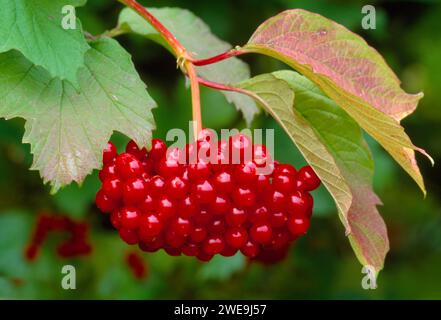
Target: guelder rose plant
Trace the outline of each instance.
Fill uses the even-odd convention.
[[[85,6],[85,0],[19,1],[0,0],[0,115],[6,119],[21,117],[26,120],[24,142],[30,143],[34,161],[31,169],[39,171],[45,183],[50,182],[53,192],[74,181],[80,183],[93,169],[100,168],[103,185],[97,196],[97,205],[104,211],[112,211],[110,218],[126,243],[138,243],[148,252],[163,246],[171,254],[197,255],[203,261],[218,253],[228,255],[240,249],[246,256],[255,257],[281,242],[285,245],[306,232],[312,208],[312,199],[309,194],[321,181],[335,200],[341,222],[357,257],[363,265],[370,265],[377,272],[382,269],[389,246],[386,227],[377,209],[381,201],[372,189],[373,159],[362,134],[363,130],[378,142],[415,181],[425,194],[424,183],[415,158],[415,150],[432,160],[424,150],[413,145],[399,122],[414,111],[422,94],[409,94],[400,89],[400,81],[379,53],[358,36],[336,23],[317,14],[297,9],[284,11],[261,24],[245,45],[233,48],[210,33],[209,28],[189,11],[177,8],[145,8],[133,0],[120,0],[126,7],[120,13],[117,27],[95,37],[84,33],[78,19],[76,29],[63,29],[61,25],[63,5]],[[250,148],[262,156],[266,150],[241,135],[222,141],[208,140],[201,119],[199,85],[219,90],[240,110],[249,125],[262,108],[280,124],[310,165],[298,171],[288,165],[279,164],[268,155],[274,169],[271,174],[257,175],[253,172],[259,164],[255,152],[230,167],[199,160],[194,164],[175,162],[179,156],[215,143],[221,147]],[[151,110],[156,106],[136,71],[129,54],[114,38],[125,33],[133,33],[163,45],[176,57],[178,66],[190,81],[195,140],[182,150],[165,153],[165,143],[151,138],[155,125]],[[262,54],[282,61],[292,68],[250,78],[248,66],[236,57],[244,54]],[[113,131],[119,131],[132,139],[124,153],[119,156],[108,141]]]

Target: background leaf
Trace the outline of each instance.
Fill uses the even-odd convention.
[[[29,62],[18,52],[12,51],[0,55],[0,94],[3,98],[0,103],[0,116],[7,118],[21,117],[26,119],[24,142],[31,144],[31,151],[34,155],[32,169],[39,170],[45,182],[50,181],[54,190],[73,181],[80,183],[91,170],[100,167],[102,150],[115,129],[134,139],[139,145],[148,146],[151,140],[151,132],[154,126],[151,110],[155,104],[148,94],[131,61],[130,56],[115,40],[103,39],[91,44],[92,48],[86,54],[84,67],[79,72],[80,92],[76,91],[70,83],[52,78],[45,70]]]
[[[379,142],[417,183],[425,194],[425,188],[424,183],[415,159],[414,149],[430,157],[422,149],[415,147],[400,125],[398,121],[414,111],[422,94],[410,95],[401,90],[399,80],[375,49],[369,47],[363,39],[340,25],[319,15],[299,9],[285,11],[276,16],[269,19],[258,28],[245,47],[247,51],[256,52],[272,56],[283,61],[306,76],[315,83],[332,99],[360,124],[360,126]]]
[[[231,45],[221,40],[212,34],[208,26],[200,19],[188,10],[177,8],[149,8],[150,12],[167,27],[176,38],[193,54],[195,58],[204,58],[216,55],[229,50]],[[236,58],[232,58],[213,65],[197,67],[197,71],[200,76],[212,81],[229,84],[237,83],[250,77],[250,72],[247,64]],[[160,37],[156,30],[146,21],[130,8],[126,8],[122,10],[119,19],[119,28],[136,33],[157,42],[166,47],[167,45]],[[231,92],[223,92],[228,101],[234,103],[237,109],[242,112],[248,124],[250,124],[253,118],[259,111],[252,99],[246,96]]]
[[[67,79],[77,87],[77,72],[84,64],[84,56],[89,47],[83,34],[80,21],[76,20],[76,29],[63,29],[62,24],[62,8],[67,5],[76,6],[83,6],[87,0],[0,0],[0,40],[0,53],[15,49],[21,52],[26,58],[37,66],[41,66],[47,70],[52,77],[58,77],[63,80]]]

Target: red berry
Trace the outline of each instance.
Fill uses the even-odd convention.
[[[116,159],[116,172],[125,180],[127,180],[133,178],[139,177],[141,176],[143,172],[143,168],[142,167],[141,162],[132,155],[127,153],[121,153]]]
[[[270,179],[268,175],[260,174],[259,174],[256,179],[256,183],[255,186],[256,190],[258,193],[262,193],[266,192],[269,189],[270,185]]]
[[[111,213],[111,215],[110,220],[112,224],[115,229],[119,229],[121,226],[121,214],[120,210],[116,210]]]
[[[206,237],[207,236],[207,232],[205,228],[200,226],[196,226],[198,227],[194,227],[190,234],[190,239],[194,242],[199,242],[203,241]]]
[[[289,196],[286,204],[286,208],[289,213],[297,217],[306,216],[310,217],[312,213],[313,199],[308,192],[296,191]]]
[[[181,255],[181,251],[180,248],[174,247],[169,246],[171,245],[164,245],[164,247],[163,248],[166,253],[171,256],[179,256]]]
[[[167,220],[172,217],[175,213],[176,212],[176,208],[175,204],[170,198],[166,196],[162,196],[158,201],[157,206],[157,213],[160,219]]]
[[[199,225],[206,225],[212,220],[212,216],[207,210],[203,209],[201,209],[194,217],[193,219],[196,224]]]
[[[144,213],[148,213],[153,211],[156,207],[156,202],[153,197],[153,196],[147,193],[144,198],[144,199],[139,205],[140,210]]]
[[[179,201],[177,209],[179,216],[183,218],[189,218],[193,216],[198,212],[199,208],[196,201],[193,197],[194,196],[190,195]]]
[[[254,184],[257,179],[256,170],[256,166],[253,162],[249,161],[244,164],[241,164],[237,166],[234,172],[234,177],[236,182],[241,185],[250,185]]]
[[[221,237],[217,236],[211,236],[205,240],[204,243],[203,248],[204,252],[208,255],[214,255],[219,253],[223,251],[225,245],[224,241]]]
[[[174,248],[178,248],[182,247],[185,243],[185,237],[171,230],[168,230],[165,235],[165,241],[170,247]]]
[[[112,198],[111,198],[106,194],[105,194],[103,190],[101,190],[97,192],[95,200],[97,206],[101,211],[105,213],[109,213],[116,209],[118,205],[118,201]]]
[[[198,255],[199,253],[199,247],[197,244],[191,243],[186,243],[181,249],[183,254],[187,256],[193,257]]]
[[[139,159],[139,156],[140,150],[137,145],[133,140],[130,140],[126,146],[125,151],[130,154],[134,156]]]
[[[254,224],[250,230],[250,235],[253,240],[258,243],[265,244],[270,242],[272,237],[272,229],[270,225],[266,223],[257,223],[259,224]]]
[[[116,164],[112,163],[114,164],[109,164],[104,166],[103,168],[99,173],[99,178],[103,183],[105,180],[118,178],[117,174],[116,173]]]
[[[120,210],[120,219],[121,227],[125,229],[137,229],[139,224],[139,220],[141,216],[141,214],[139,210],[134,207],[125,207]]]
[[[299,190],[311,191],[316,189],[318,188],[320,184],[320,180],[319,178],[314,171],[311,166],[305,166],[300,169],[297,175],[298,183]]]
[[[210,234],[221,234],[225,232],[226,226],[224,220],[220,218],[216,218],[212,220],[211,220],[209,224],[207,225],[207,229]]]
[[[226,222],[231,226],[239,226],[245,223],[247,219],[247,214],[245,210],[240,208],[234,207],[226,214],[225,218]]]
[[[103,151],[103,163],[104,165],[108,165],[112,164],[115,160],[117,156],[117,151],[115,145],[111,142],[109,141]]]
[[[221,195],[217,195],[219,196],[216,196],[215,200],[209,203],[209,208],[213,214],[224,214],[228,212],[231,206],[230,199],[229,201],[228,197]]]
[[[249,137],[243,134],[238,134],[233,136],[229,138],[230,164],[239,164],[245,162],[245,160],[250,161],[252,158],[252,143]]]
[[[170,228],[173,232],[175,232],[178,236],[182,236],[185,237],[189,235],[192,230],[191,222],[189,220],[178,217],[171,221]]]
[[[119,230],[119,232],[120,238],[125,242],[130,245],[133,245],[138,243],[139,239],[137,231],[133,229],[127,229],[123,228]]]
[[[121,180],[116,178],[114,179],[108,179],[103,182],[102,189],[104,193],[108,196],[112,198],[117,199],[121,198],[123,193],[122,184]]]
[[[181,199],[185,197],[187,193],[188,189],[188,185],[186,181],[183,178],[176,176],[167,181],[166,185],[166,189],[167,193],[168,194],[175,199]]]
[[[272,248],[275,249],[280,249],[286,247],[290,242],[291,241],[289,232],[285,229],[281,229],[283,230],[279,230],[276,232],[274,232],[273,237],[271,243]]]
[[[247,230],[241,227],[230,227],[226,232],[225,239],[226,237],[226,243],[233,248],[239,249],[243,247],[247,243],[248,237]]]
[[[158,166],[158,172],[162,177],[167,178],[175,177],[181,174],[183,169],[180,163],[179,164],[179,160],[172,157],[164,157],[159,161]]]
[[[164,244],[163,239],[161,236],[159,236],[152,239],[147,242],[145,242],[141,240],[139,243],[139,248],[143,251],[152,253],[158,251],[163,245]]]
[[[282,211],[275,211],[271,213],[269,217],[269,221],[272,227],[277,228],[284,226],[288,219],[288,217],[286,213]]]
[[[151,239],[159,235],[161,232],[163,228],[163,224],[160,220],[157,215],[156,215],[152,213],[151,214],[147,214],[140,217],[139,222],[139,235],[141,239]]]
[[[225,245],[224,249],[223,250],[220,254],[225,257],[231,257],[235,255],[238,251],[238,249],[230,247],[231,246]]]
[[[288,224],[288,228],[292,235],[296,236],[300,236],[305,234],[308,231],[309,227],[309,219],[306,217],[291,217],[288,221],[287,226]]]
[[[247,241],[247,242],[240,250],[242,253],[243,254],[249,258],[254,258],[259,254],[260,250],[260,249],[259,245],[251,241]]]
[[[208,179],[211,173],[211,168],[210,164],[204,161],[199,159],[197,162],[188,166],[188,177],[193,180],[195,181]]]
[[[193,193],[200,203],[205,204],[209,203],[215,199],[216,195],[216,193],[212,184],[207,180],[202,180],[204,181],[200,181],[193,185],[193,189],[192,191]]]
[[[135,178],[127,181],[124,185],[123,193],[123,197],[125,205],[135,205],[142,202],[145,198],[147,194],[147,183],[141,178]]]
[[[256,198],[254,191],[253,192],[250,188],[244,187],[236,187],[234,191],[233,192],[233,197],[235,204],[241,207],[250,207],[254,205]]]
[[[269,221],[270,213],[267,207],[263,205],[259,205],[261,206],[258,206],[249,211],[249,215],[248,218],[250,222],[255,223],[261,223]]]
[[[149,152],[149,157],[153,159],[154,160],[158,160],[160,159],[166,154],[167,148],[166,144],[161,140],[159,139],[152,139],[152,147],[150,151]]]
[[[281,174],[277,174],[279,175],[273,175],[273,178],[272,183],[274,187],[274,189],[281,192],[286,194],[294,191],[295,187],[295,180],[293,176]]]
[[[276,165],[274,170],[273,172],[273,176],[282,175],[287,175],[293,177],[295,176],[297,172],[295,168],[292,165],[288,164],[279,164],[277,165]]]
[[[213,257],[213,255],[210,255],[203,252],[199,252],[198,256],[197,254],[197,259],[201,261],[202,262],[209,262]]]
[[[266,200],[265,198],[266,203],[270,209],[274,211],[278,210],[282,210],[284,208],[286,201],[286,196],[282,193],[279,191],[272,189],[267,193],[266,198]]]
[[[153,196],[157,196],[163,194],[164,191],[166,186],[165,184],[165,180],[160,176],[157,175],[151,178],[148,186],[148,190],[152,193]]]
[[[229,173],[225,171],[223,171],[216,173],[213,177],[213,184],[216,189],[217,192],[225,194],[229,194],[233,191],[234,187],[233,176]],[[215,167],[219,165],[216,165],[212,167]]]

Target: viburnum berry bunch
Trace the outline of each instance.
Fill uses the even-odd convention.
[[[96,204],[102,212],[109,213],[111,222],[118,231],[122,240],[131,245],[137,244],[144,252],[154,252],[162,248],[170,255],[196,256],[200,261],[208,261],[215,255],[231,256],[240,251],[249,258],[258,258],[266,252],[284,250],[295,240],[307,232],[313,208],[313,199],[309,192],[317,188],[321,182],[310,166],[306,166],[297,171],[292,165],[279,163],[272,160],[264,145],[253,145],[247,136],[240,134],[231,137],[226,141],[214,141],[207,130],[203,130],[199,140],[182,148],[168,148],[164,142],[153,138],[151,150],[139,149],[132,140],[127,144],[125,152],[118,155],[115,147],[110,141],[103,153],[104,166],[99,175],[102,185],[96,196]],[[270,167],[270,173],[258,173],[263,166]],[[239,155],[239,161],[234,161],[231,155]],[[195,162],[187,160],[196,153]],[[200,155],[209,154],[211,162]],[[213,157],[212,145],[217,147]]]
[[[39,215],[30,243],[27,247],[25,253],[27,260],[31,261],[35,260],[42,245],[51,232],[67,232],[71,235],[67,239],[59,244],[57,248],[57,254],[62,258],[68,258],[90,254],[92,248],[88,239],[88,225],[84,222],[77,222],[66,216],[60,215],[52,215],[44,213]]]

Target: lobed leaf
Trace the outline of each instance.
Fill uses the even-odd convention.
[[[67,15],[62,12],[63,7],[70,5],[75,7],[84,5],[87,0],[0,0],[0,53],[15,49],[21,52],[26,58],[37,66],[41,66],[47,70],[52,77],[57,77],[68,80],[76,86],[78,85],[77,72],[84,64],[84,55],[89,48],[81,27],[80,21],[76,18],[76,29],[64,29],[62,25],[62,19]]]
[[[51,181],[54,191],[73,181],[80,183],[88,173],[102,165],[101,153],[114,129],[132,138],[140,145],[149,145],[154,122],[151,109],[156,105],[146,91],[146,87],[139,77],[134,67],[129,54],[113,39],[102,39],[91,44],[91,49],[85,54],[85,66],[78,72],[79,90],[77,90],[67,81],[52,78],[46,70],[30,62],[17,51],[10,51],[0,55],[0,117],[10,118],[19,117],[26,119],[24,141],[31,144],[31,151],[34,155],[32,169],[39,170],[45,182]]]
[[[422,94],[412,95],[405,93],[400,87],[399,80],[376,50],[368,46],[364,40],[340,25],[319,15],[298,9],[283,12],[263,23],[256,31],[244,48],[245,51],[262,53],[279,59],[303,74],[311,80],[328,96],[346,111],[367,132],[380,143],[416,182],[425,194],[426,191],[423,180],[415,159],[414,149],[430,157],[423,150],[414,146],[399,122],[403,118],[414,111]]]
[[[282,126],[317,173],[337,204],[340,218],[345,228],[351,244],[361,264],[373,266],[377,272],[383,268],[385,257],[389,249],[389,245],[386,227],[376,207],[382,203],[372,190],[373,160],[369,150],[363,138],[361,130],[357,123],[352,119],[330,99],[323,94],[315,85],[306,78],[292,71],[282,71],[256,77],[240,85],[240,87],[257,95],[263,106]],[[295,91],[295,107],[292,105]]]
[[[217,55],[230,49],[231,45],[221,40],[212,34],[208,26],[200,19],[188,10],[177,8],[149,8],[150,12],[169,29],[174,36],[197,58],[203,58]],[[197,67],[196,68],[199,75],[209,80],[221,83],[230,84],[237,83],[250,77],[250,73],[248,65],[235,57],[212,65]],[[130,8],[126,8],[121,11],[119,18],[119,28],[123,30],[141,35],[162,45],[168,47],[159,35],[157,31],[146,21]],[[250,124],[253,118],[259,111],[253,100],[246,96],[232,92],[222,91],[229,102],[234,103],[237,109],[242,112],[247,123]]]

